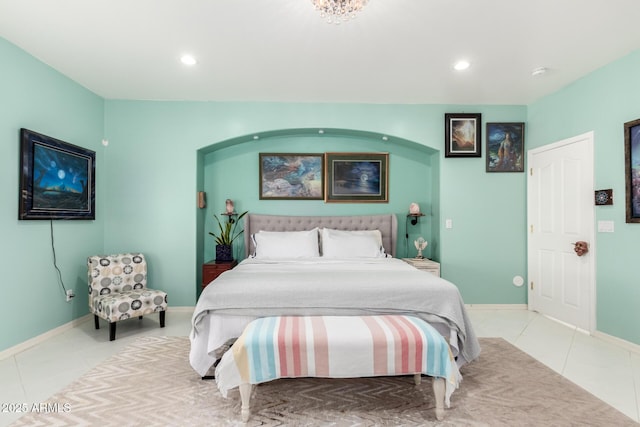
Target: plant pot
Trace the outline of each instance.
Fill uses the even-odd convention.
[[[233,259],[232,246],[230,245],[216,245],[216,260],[219,261],[232,261]]]

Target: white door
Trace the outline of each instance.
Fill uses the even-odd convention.
[[[528,151],[528,273],[529,285],[528,300],[530,309],[590,332],[594,330],[594,265],[595,255],[594,238],[593,131],[579,136]],[[589,252],[582,256],[577,256],[573,244],[578,241],[588,242]]]

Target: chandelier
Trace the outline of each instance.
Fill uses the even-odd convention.
[[[320,11],[320,16],[329,23],[339,24],[342,22],[346,22],[356,17],[356,12],[359,12],[368,2],[368,0],[312,0],[316,10]]]

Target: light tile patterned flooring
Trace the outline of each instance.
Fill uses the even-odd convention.
[[[489,309],[475,306],[468,310],[478,337],[502,337],[636,421],[640,421],[640,355],[613,343],[583,333],[535,313],[519,309]],[[0,402],[6,410],[5,404],[37,403],[45,401],[48,397],[82,375],[103,360],[122,349],[138,337],[147,335],[164,336],[187,336],[190,330],[191,313],[187,308],[167,312],[166,328],[159,328],[157,316],[146,317],[140,321],[136,319],[118,323],[116,341],[108,342],[108,327],[102,321],[100,330],[94,330],[92,318],[13,356],[0,360]],[[0,412],[0,426],[6,426],[19,417],[18,413]]]

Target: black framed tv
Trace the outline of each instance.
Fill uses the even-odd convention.
[[[58,220],[95,220],[95,152],[24,128],[20,132],[20,185],[19,220],[53,219]]]

